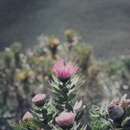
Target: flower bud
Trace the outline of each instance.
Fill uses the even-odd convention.
[[[83,104],[82,100],[78,101],[77,101],[74,106],[74,108],[73,108],[76,113],[80,111]]]
[[[124,112],[124,111],[122,107],[118,105],[113,104],[109,106],[108,109],[109,114],[110,118],[114,121],[118,120],[123,116]]]
[[[65,31],[65,35],[67,39],[67,40],[69,43],[73,42],[76,35],[76,32],[73,30],[69,29]]]
[[[62,128],[65,128],[70,127],[74,124],[75,118],[75,114],[72,112],[63,112],[58,116],[57,116],[55,120],[58,125]]]
[[[49,43],[49,47],[52,48],[57,48],[59,45],[60,44],[60,40],[56,37],[50,37],[48,41]]]
[[[29,112],[26,112],[23,117],[22,120],[25,121],[29,121],[33,119],[33,115]]]
[[[39,94],[35,95],[32,99],[32,101],[36,106],[40,107],[44,105],[46,97],[46,94]]]

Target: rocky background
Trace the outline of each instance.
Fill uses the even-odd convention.
[[[15,41],[21,41],[24,46],[28,46],[36,44],[36,37],[42,33],[49,34],[55,34],[62,37],[63,31],[67,28],[73,28],[81,32],[85,40],[89,43],[93,45],[95,50],[96,56],[101,57],[109,58],[112,56],[117,56],[123,54],[129,54],[130,46],[130,42],[129,44],[130,39],[129,35],[130,29],[130,1],[128,0],[69,0],[28,0],[1,0],[0,3],[0,47],[2,48],[9,45]]]

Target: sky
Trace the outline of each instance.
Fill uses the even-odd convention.
[[[8,45],[16,41],[22,42],[23,45],[27,47],[38,44],[36,41],[38,36],[42,33],[46,35],[56,35],[63,38],[63,34],[65,29],[70,28],[74,29],[80,32],[83,38],[87,43],[92,45],[95,53],[97,57],[102,57],[109,58],[113,56],[126,55],[130,54],[130,0],[1,0],[0,3],[0,46],[3,47]]]

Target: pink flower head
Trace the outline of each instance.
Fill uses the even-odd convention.
[[[31,113],[27,111],[24,115],[22,119],[24,121],[29,121],[33,119],[33,115]]]
[[[71,63],[67,63],[63,60],[58,61],[53,67],[52,70],[57,77],[62,81],[65,81],[69,79],[75,74],[79,71],[79,68]]]
[[[75,118],[75,114],[72,112],[63,112],[58,116],[57,116],[55,120],[58,125],[63,128],[72,126],[74,124]]]
[[[36,95],[32,98],[32,102],[37,106],[39,107],[44,105],[46,97],[46,94],[38,94]]]

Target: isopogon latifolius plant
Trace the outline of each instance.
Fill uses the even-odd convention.
[[[126,99],[126,96],[128,95],[124,95],[119,101],[119,99],[113,100],[109,106],[108,107],[108,112],[109,116],[112,121],[114,127],[118,130],[130,130],[130,99]]]
[[[126,99],[126,95],[125,95],[120,99],[116,99],[112,100],[112,102],[108,105],[107,110],[105,107],[101,107],[101,108],[96,106],[91,109],[90,110],[90,125],[92,129],[93,130],[130,130],[130,99]]]
[[[17,130],[86,130],[87,128],[86,122],[85,124],[82,119],[85,108],[85,105],[83,105],[83,101],[81,100],[76,101],[76,96],[75,91],[77,87],[76,86],[77,83],[79,78],[77,74],[79,72],[79,68],[71,63],[68,63],[64,60],[60,60],[53,66],[52,70],[53,74],[50,82],[51,86],[52,97],[48,97],[46,94],[40,93],[35,95],[32,99],[32,110],[29,111],[25,113],[22,119],[19,123],[15,128]]]

